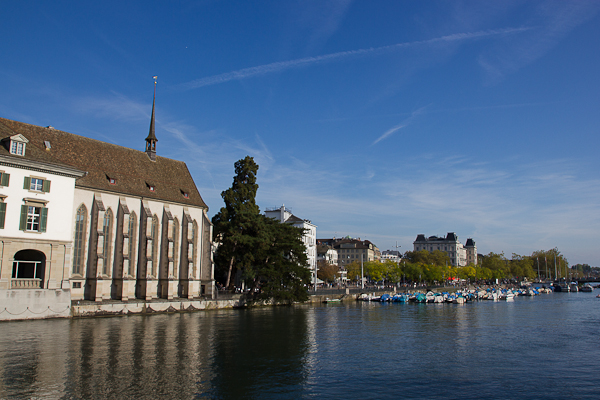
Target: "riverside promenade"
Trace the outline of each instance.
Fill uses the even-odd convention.
[[[31,310],[25,306],[22,312],[3,315],[1,321],[60,318],[72,318],[114,316],[162,314],[169,313],[181,313],[225,309],[242,308],[247,305],[246,296],[242,294],[219,291],[215,299],[204,298],[192,299],[156,299],[148,301],[137,299],[127,301],[109,300],[98,302],[86,300],[72,301],[70,305],[65,305],[65,311],[59,314],[50,309],[46,310],[42,309]],[[341,288],[319,288],[315,291],[310,290],[308,303],[321,303],[326,300],[337,299],[344,301],[355,301],[363,293],[371,294],[378,296],[385,293],[392,294],[396,293],[438,291],[453,292],[466,287],[431,287],[420,286],[416,287],[365,287],[364,289],[355,287]],[[264,306],[271,306],[275,303],[265,303]]]

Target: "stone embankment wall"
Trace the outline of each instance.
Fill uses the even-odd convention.
[[[68,289],[58,289],[44,290],[40,289],[18,290],[12,290],[0,290],[0,321],[15,320],[40,319],[57,318],[67,318],[71,316],[71,297]]]
[[[241,307],[243,304],[240,297],[226,300],[183,300],[161,301],[146,301],[136,300],[124,302],[95,303],[93,302],[73,302],[71,317],[83,317],[139,314],[146,315],[160,313],[191,312],[204,310],[227,309]]]

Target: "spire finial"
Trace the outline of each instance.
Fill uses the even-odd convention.
[[[158,141],[155,135],[155,102],[156,92],[157,76],[153,76],[154,82],[154,90],[152,110],[151,117],[150,128],[148,136],[145,140],[146,140],[146,152],[152,161],[155,161],[156,155],[156,142]]]

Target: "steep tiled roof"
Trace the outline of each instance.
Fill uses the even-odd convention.
[[[4,140],[0,149],[0,154],[8,156],[23,158],[9,153],[6,139],[20,133],[29,140],[24,158],[36,161],[70,166],[87,172],[86,176],[77,179],[76,186],[93,190],[107,191],[158,200],[173,202],[201,207],[207,207],[200,195],[189,171],[184,162],[157,156],[155,161],[151,161],[147,153],[61,131],[50,127],[46,128],[1,118],[0,119],[0,140]],[[49,142],[51,149],[46,149],[45,142]],[[115,180],[115,184],[110,183],[111,178]],[[150,191],[150,186],[154,187],[154,191]],[[187,192],[188,198],[184,197]]]

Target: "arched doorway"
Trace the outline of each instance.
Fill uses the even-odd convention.
[[[43,288],[44,284],[46,258],[44,253],[36,250],[22,250],[14,254],[14,257],[11,284],[11,288],[16,289],[32,289]]]

